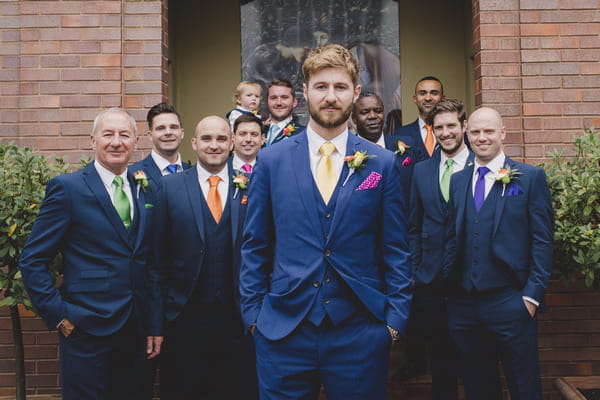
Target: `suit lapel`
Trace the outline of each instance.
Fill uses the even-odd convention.
[[[500,195],[497,200],[495,212],[494,217],[494,223],[492,237],[495,235],[501,220],[501,219],[506,202],[506,195]],[[516,168],[514,161],[507,156],[506,156],[504,164],[505,169],[507,165],[512,169]],[[510,184],[510,182],[507,186],[507,189]]]
[[[457,238],[457,242],[462,240],[463,234],[465,213],[466,211],[466,205],[468,201],[473,201],[473,197],[471,188],[472,186],[472,179],[474,167],[475,166],[471,165],[465,167],[465,173],[461,175],[461,179],[456,182],[460,185],[458,189],[459,196],[457,203],[456,228]],[[462,190],[463,194],[460,193]]]
[[[428,194],[427,198],[432,199],[432,204],[428,204],[427,207],[434,207],[438,214],[438,215],[443,216],[445,211],[443,211],[445,202],[441,193],[440,186],[440,178],[439,174],[441,158],[440,152],[436,152],[433,156],[432,162],[428,162],[427,179],[427,186]]]
[[[83,172],[84,176],[84,180],[97,199],[106,215],[108,220],[113,226],[122,240],[128,245],[127,231],[125,228],[123,223],[110,199],[110,197],[104,185],[93,164],[95,161],[88,165]],[[134,188],[131,189],[134,196],[135,196]]]
[[[204,234],[204,228],[202,214],[201,203],[203,196],[198,180],[197,167],[193,167],[183,171],[184,177],[185,189],[188,195],[188,197],[200,237],[203,243],[205,241]]]
[[[157,185],[161,178],[162,178],[162,174],[158,167],[152,158],[149,154],[144,160],[143,165],[144,163],[144,167],[150,176],[150,177]]]
[[[241,198],[242,194],[238,193],[234,200],[233,196],[235,195],[236,188],[232,186],[228,191],[228,200],[230,203],[231,230],[233,247],[235,249],[237,245],[237,241],[238,237],[237,233],[239,226],[239,219]],[[228,171],[230,180],[232,179],[234,172],[232,164],[232,157],[228,161]],[[241,193],[241,190],[237,191]]]
[[[335,206],[335,210],[328,237],[328,241],[332,238],[336,228],[343,219],[343,216],[346,210],[355,188],[359,177],[362,176],[361,172],[355,171],[348,179],[349,169],[344,161],[338,184],[338,192],[337,201]],[[354,154],[355,151],[359,151],[361,142],[357,136],[349,132],[347,143],[346,156]]]
[[[138,195],[136,184],[133,177],[133,173],[128,173],[128,178],[132,189],[133,201],[136,206],[134,216],[134,221],[136,225],[137,233],[135,240],[134,251],[138,249],[141,244],[144,234],[146,227],[147,222],[147,218],[145,206],[145,192],[141,188]]]
[[[321,232],[316,201],[313,188],[314,182],[310,166],[310,161],[307,135],[304,133],[293,137],[296,142],[296,146],[292,147],[292,162],[296,183],[296,189],[304,205],[307,216],[313,227],[313,232]]]

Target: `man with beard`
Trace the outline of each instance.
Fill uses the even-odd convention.
[[[275,79],[268,84],[267,95],[267,105],[269,112],[269,118],[265,124],[267,139],[265,145],[268,146],[274,144],[299,133],[304,128],[299,122],[297,116],[293,115],[293,111],[298,104],[292,83],[285,79]]]
[[[356,398],[385,399],[390,344],[392,340],[405,331],[410,302],[411,269],[408,260],[405,217],[400,192],[400,180],[394,154],[348,132],[347,125],[353,103],[360,93],[358,62],[347,49],[339,45],[328,45],[314,50],[303,64],[304,94],[311,117],[305,131],[275,147],[262,150],[255,170],[249,195],[240,274],[242,317],[256,344],[260,397],[264,399],[317,398],[322,384],[329,400]]]
[[[411,306],[411,320],[412,324],[411,339],[426,345],[429,351],[427,355],[431,361],[432,385],[432,400],[449,400],[458,399],[457,386],[457,362],[456,349],[449,336],[446,304],[447,298],[441,282],[442,259],[444,254],[446,215],[450,178],[452,174],[461,170],[468,164],[473,162],[474,156],[465,145],[466,118],[463,103],[454,99],[444,99],[434,106],[427,121],[433,128],[433,132],[440,150],[435,152],[433,157],[417,164],[414,169],[414,177],[412,184],[409,220],[409,241],[411,252],[411,261],[415,268],[415,281],[413,302]],[[496,359],[495,346],[490,345],[487,349],[491,353],[485,358],[489,361],[480,367],[490,376],[485,380],[490,383],[485,399],[491,400],[501,398]]]
[[[433,108],[438,102],[444,98],[443,86],[440,80],[433,76],[426,76],[419,80],[416,85],[413,100],[417,107],[419,114],[418,118],[413,123],[400,127],[393,133],[399,136],[412,137],[417,145],[419,151],[426,158],[432,157],[435,146],[435,140],[431,125],[426,124],[426,119]]]

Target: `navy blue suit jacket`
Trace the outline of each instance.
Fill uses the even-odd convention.
[[[421,135],[421,131],[419,126],[419,122],[418,118],[413,122],[403,126],[399,128],[394,131],[394,135],[407,137],[411,137],[416,147],[421,154],[425,159],[430,157],[425,147],[424,142]]]
[[[142,314],[147,337],[162,335],[162,319],[155,314],[161,312],[159,274],[149,259],[149,239],[152,226],[152,205],[146,202],[144,190],[137,191],[131,173],[129,178],[135,205],[132,227],[126,230],[92,162],[82,170],[53,178],[47,185],[45,198],[20,259],[20,267],[27,290],[33,303],[50,329],[54,329],[65,318],[84,331],[99,336],[109,335],[120,329],[130,316],[135,304],[136,313]],[[64,263],[64,283],[61,291],[55,288],[47,267],[58,252],[62,252]]]
[[[272,145],[281,141],[285,139],[296,135],[303,131],[305,128],[305,126],[301,125],[298,120],[298,117],[294,115],[290,124],[294,127],[294,129],[289,135],[289,136],[284,135],[284,132],[285,128],[281,129],[277,134],[271,144]],[[266,132],[267,138],[269,129],[267,128],[265,130]]]
[[[180,173],[168,175],[162,178],[156,199],[155,216],[156,226],[161,227],[155,231],[154,243],[156,262],[165,280],[164,288],[166,292],[165,315],[168,321],[174,320],[181,312],[197,285],[204,259],[205,232],[201,202],[203,195],[198,179],[197,167],[194,166]],[[236,190],[230,182],[227,200],[230,204],[232,241],[234,250],[233,260],[234,276],[234,288],[239,288],[239,275],[241,235],[245,215],[248,190]],[[228,164],[230,181],[234,178],[230,160]]]
[[[443,262],[446,234],[447,212],[447,204],[442,196],[439,182],[440,178],[439,173],[441,155],[440,151],[435,151],[433,157],[415,165],[413,174],[409,218],[409,245],[411,252],[411,262],[415,269],[415,282],[426,285],[434,281],[443,268]],[[470,153],[465,167],[473,161],[474,155]]]
[[[159,187],[159,182],[163,175],[154,161],[150,153],[148,156],[141,160],[129,166],[128,168],[131,173],[134,173],[139,170],[143,170],[148,177],[149,182],[151,187]],[[182,166],[184,170],[190,167],[186,162],[182,161]]]
[[[365,168],[352,174],[343,185],[342,178],[349,173],[345,164],[338,184],[339,190],[330,231],[325,238],[322,232],[314,190],[314,180],[310,167],[307,136],[304,132],[271,148],[263,149],[253,175],[253,183],[249,194],[248,211],[242,248],[242,267],[240,276],[242,317],[247,327],[255,323],[261,334],[272,340],[278,340],[290,334],[306,316],[312,306],[316,293],[312,282],[320,280],[326,261],[356,295],[358,301],[377,319],[400,331],[405,331],[409,311],[411,274],[406,237],[406,221],[400,194],[400,183],[394,154],[350,133],[347,144],[347,156],[359,150],[365,150],[374,157],[367,160]],[[382,176],[374,187],[361,190],[357,188],[369,177]]]
[[[551,272],[553,245],[553,215],[550,195],[544,171],[540,168],[514,161],[507,157],[504,165],[522,172],[512,183],[507,185],[504,194],[498,198],[493,221],[483,221],[493,225],[493,235],[491,249],[496,265],[507,269],[519,284],[523,294],[543,304],[543,298]],[[464,223],[467,201],[473,201],[472,185],[473,165],[453,175],[451,179],[448,212],[449,221],[447,234],[446,253],[444,263],[444,273],[446,277],[453,274],[460,275],[461,269],[456,260],[461,260],[464,249],[465,231]],[[503,185],[499,181],[494,185]]]

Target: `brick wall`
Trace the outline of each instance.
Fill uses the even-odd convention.
[[[476,104],[495,107],[504,115],[507,129],[507,154],[534,164],[540,162],[553,148],[562,148],[572,141],[573,135],[593,125],[600,127],[600,3],[596,0],[473,0],[475,66],[475,90]]]
[[[9,1],[0,3],[0,140],[30,146],[44,153],[60,154],[75,163],[83,156],[90,157],[90,132],[93,119],[100,110],[110,107],[124,107],[131,111],[143,131],[147,108],[167,98],[167,81],[166,40],[166,1],[69,1]],[[147,138],[142,138],[138,148],[146,149],[151,146]]]

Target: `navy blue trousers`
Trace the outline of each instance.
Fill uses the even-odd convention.
[[[144,371],[145,353],[146,348],[145,339],[140,333],[132,317],[118,332],[111,335],[99,337],[86,333],[76,327],[67,339],[59,332],[60,342],[60,355],[62,396],[63,400],[138,400],[143,398],[139,389],[148,383],[143,381],[145,377]]]
[[[364,313],[354,315],[334,327],[327,317],[320,326],[316,326],[306,320],[286,338],[276,341],[271,341],[262,336],[257,328],[254,333],[257,356],[257,367],[261,400],[287,399],[292,400],[317,399],[322,383],[328,400],[384,400],[386,396],[387,373],[389,364],[389,353],[391,342],[391,336],[385,324]]]
[[[524,303],[521,291],[513,288],[504,288],[483,293],[463,293],[451,297],[448,302],[449,327],[451,336],[457,345],[467,400],[489,399],[489,388],[493,383],[493,371],[489,371],[489,358],[495,356],[495,345],[502,364],[512,400],[541,400],[542,396],[537,344],[537,332],[536,317],[531,317]],[[494,342],[490,344],[490,336]]]

